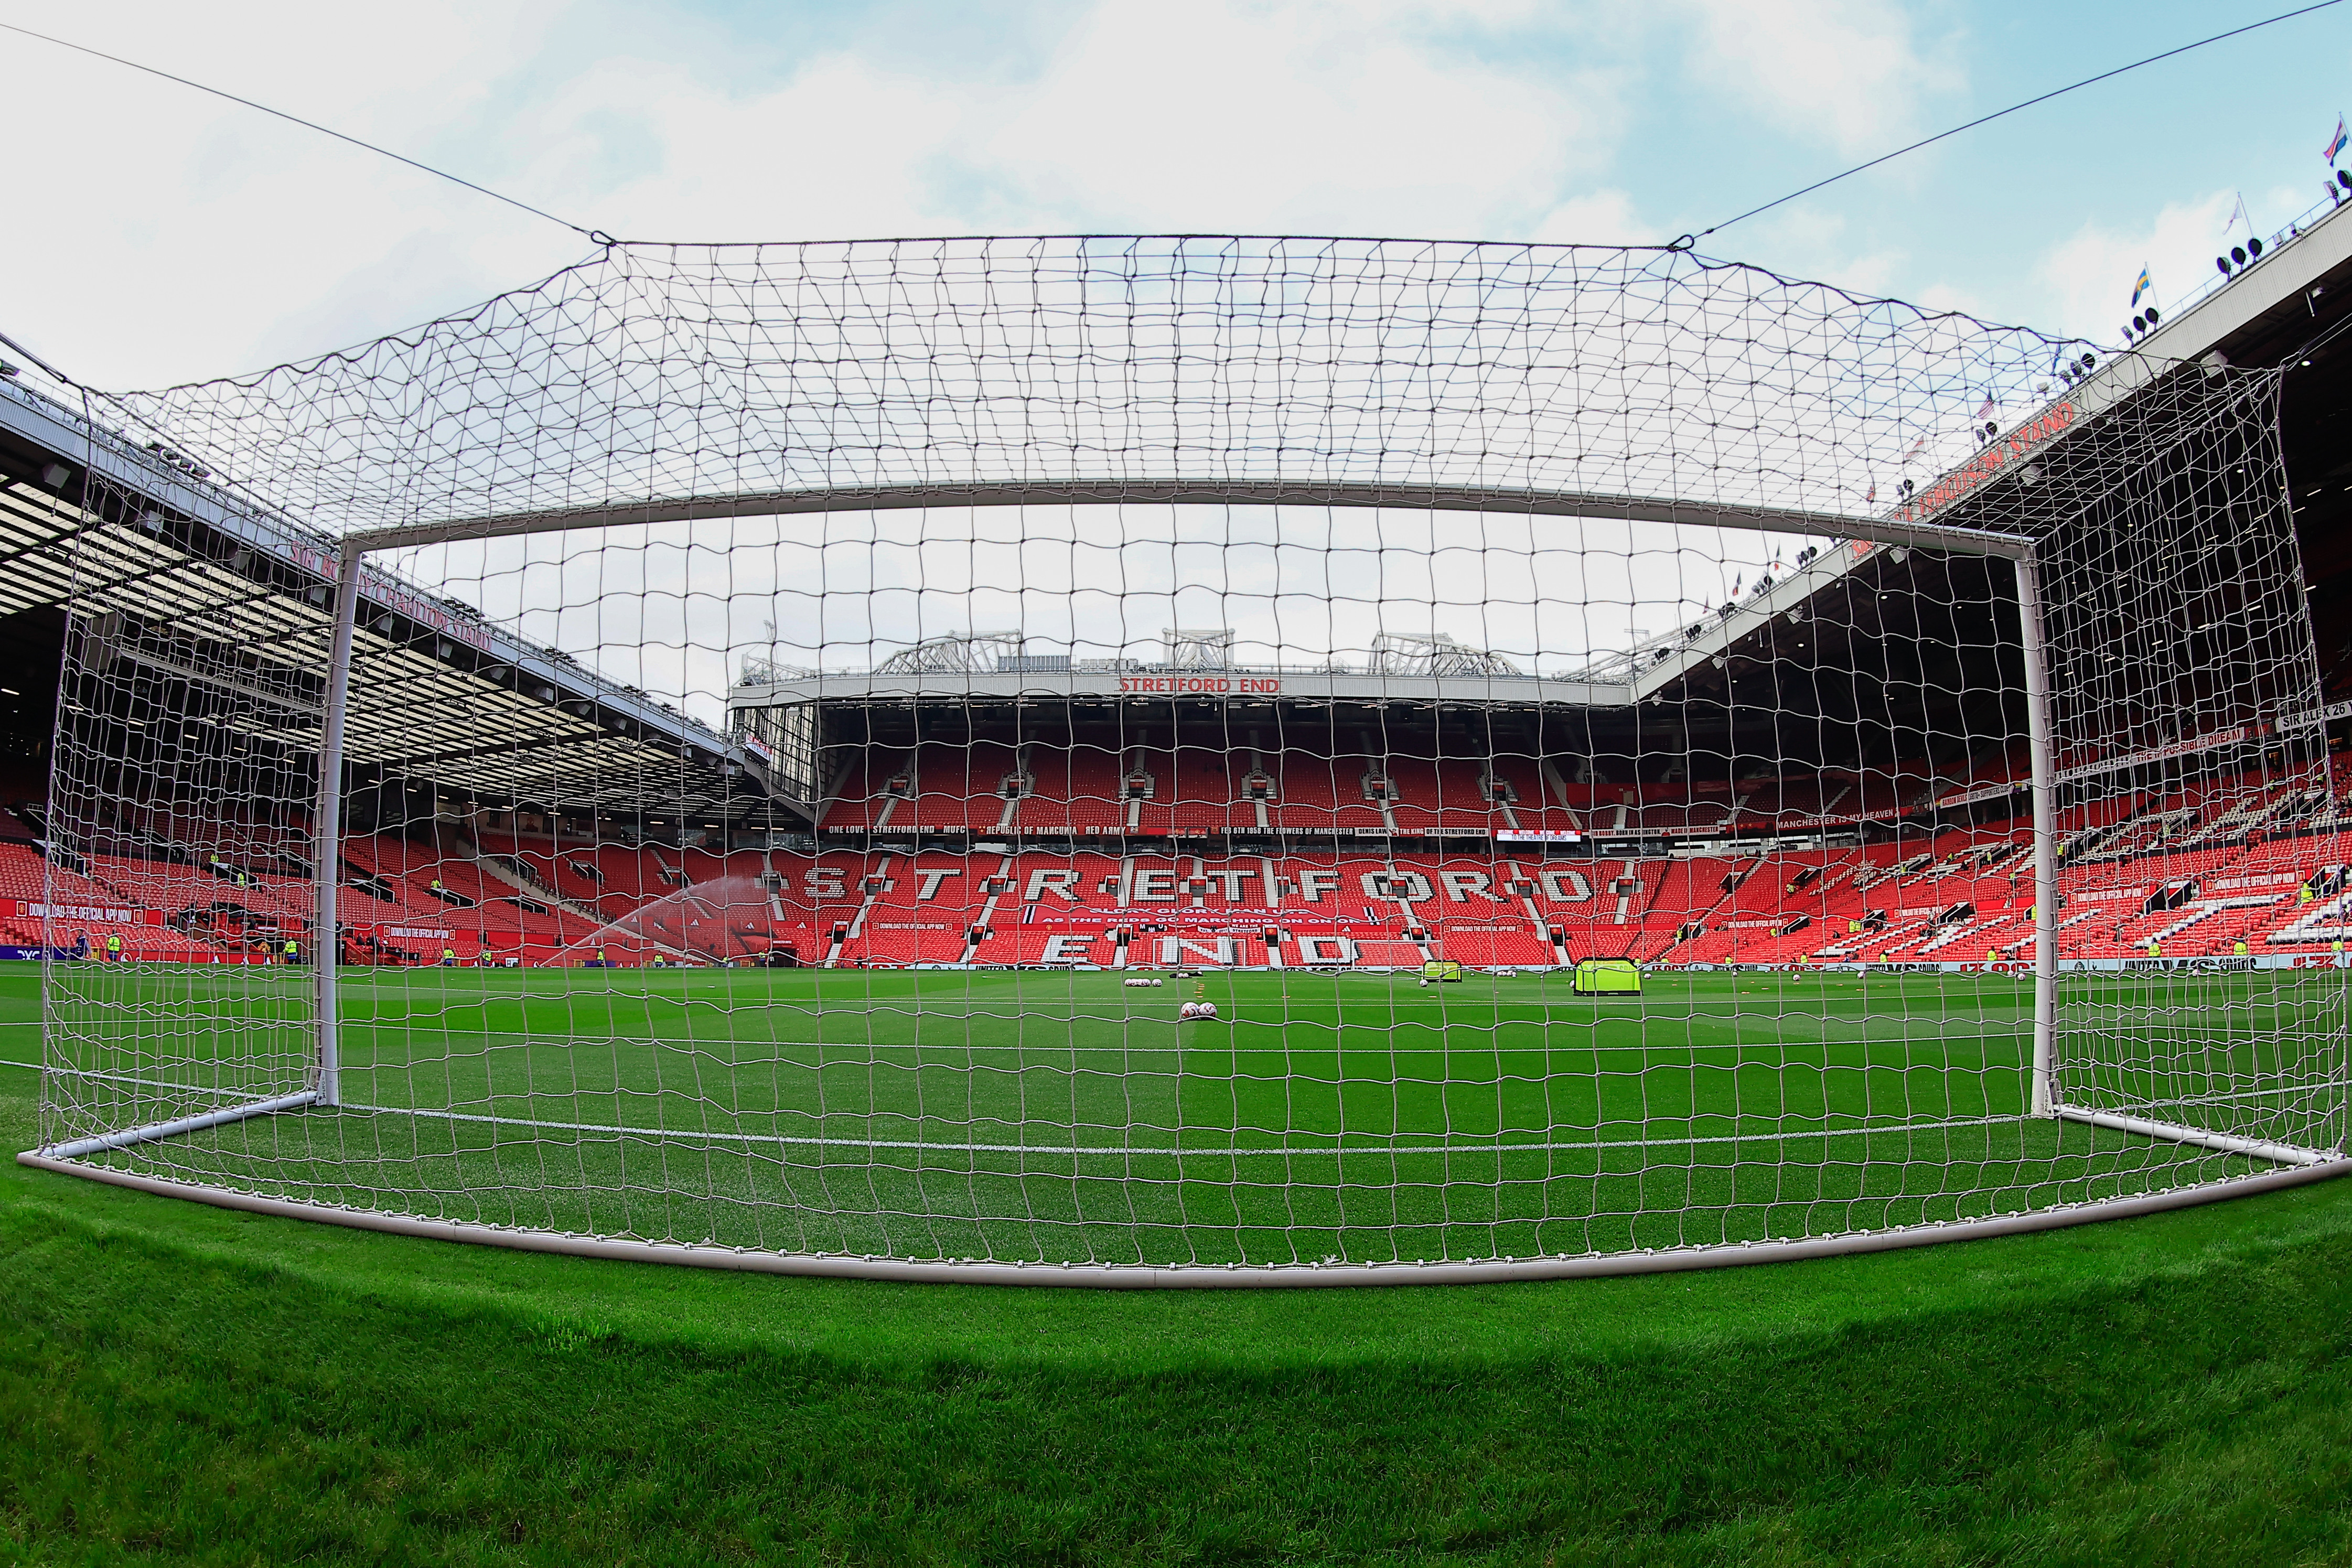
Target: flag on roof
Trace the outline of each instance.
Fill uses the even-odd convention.
[[[1923,433],[1917,439],[1906,454],[1904,460],[1906,464],[1919,456],[1928,444],[1929,435]]]
[[[2137,308],[2144,295],[2152,292],[2152,284],[2148,269],[2144,266],[2139,273],[2133,289],[2130,303],[2132,308]]]
[[[2243,202],[2242,193],[2236,195],[2235,202],[2225,222],[2224,238],[2242,223],[2251,231],[2252,226]]]
[[[2332,139],[2324,152],[2324,156],[2333,164],[2347,145],[2347,135],[2344,116],[2339,112],[2338,122]]]
[[[1865,496],[1865,506],[1875,502],[1876,488],[1874,480],[1870,485]]]
[[[1979,421],[1988,420],[1993,416],[1997,409],[1997,404],[1992,395],[1988,394],[1974,416]]]

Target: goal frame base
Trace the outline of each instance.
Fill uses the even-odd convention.
[[[223,1107],[218,1110],[93,1135],[30,1152],[63,1161],[217,1127],[253,1118],[322,1103],[321,1090],[314,1088],[289,1094]]]
[[[2342,1154],[2280,1142],[2210,1131],[2187,1125],[2063,1104],[2052,1111],[2058,1120],[2271,1161],[2283,1165],[2306,1166],[2347,1158]]]
[[[2311,1184],[2352,1173],[2352,1157],[2334,1153],[2266,1172],[2164,1192],[1876,1231],[1619,1253],[1423,1263],[1144,1266],[897,1259],[885,1257],[762,1252],[432,1219],[307,1203],[143,1175],[55,1157],[55,1151],[26,1151],[16,1156],[18,1164],[130,1189],[236,1210],[400,1236],[618,1261],[663,1264],[797,1277],[930,1283],[1132,1289],[1298,1289],[1480,1284],[1614,1277],[1738,1267],[1873,1253],[2053,1230],[2179,1209]]]

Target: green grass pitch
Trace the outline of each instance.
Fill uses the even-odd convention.
[[[2132,1221],[2005,1239],[1759,1268],[1506,1286],[1298,1292],[1036,1290],[789,1279],[510,1253],[257,1217],[0,1163],[0,1561],[85,1563],[1020,1563],[2076,1564],[2352,1562],[2352,1183],[2335,1182]],[[152,1006],[146,1029],[212,1035],[188,974],[106,976]],[[0,967],[0,1059],[39,1055],[35,973]],[[0,1140],[35,1142],[35,1074],[0,1066]],[[2194,1007],[2210,1047],[2245,1018],[2242,993]],[[387,982],[530,988],[545,1008],[544,978],[384,976]],[[2194,999],[2144,984],[2116,995],[2150,1016]],[[1722,1005],[1772,997],[1753,977],[1711,982]],[[751,976],[665,975],[672,997]]]
[[[1643,995],[1575,996],[1565,974],[1486,975],[1427,986],[1414,973],[1213,973],[1138,990],[1115,973],[441,969],[345,971],[341,990],[343,1108],[264,1117],[106,1156],[112,1164],[310,1199],[503,1225],[786,1251],[1121,1264],[1357,1262],[1580,1254],[1885,1227],[2112,1195],[2244,1170],[2244,1162],[2155,1140],[2025,1119],[2032,990],[2011,976],[1652,973]],[[307,971],[80,966],[59,970],[58,1044],[105,1127],[217,1104],[178,1085],[247,1098],[299,1089],[311,1036]],[[2342,992],[2338,975],[2109,980],[2070,987],[2071,1005],[2129,1016],[2159,1000],[2168,1043],[2130,1086],[2145,1100],[2279,1071],[2278,1047]],[[1216,1003],[1215,1022],[1178,1021],[1192,999]]]

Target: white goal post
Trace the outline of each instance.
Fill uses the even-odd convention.
[[[1121,1285],[1331,1284],[1609,1274],[1863,1250],[2080,1223],[2319,1178],[2346,1168],[2346,869],[2267,374],[2128,358],[1661,251],[1324,241],[1097,239],[772,247],[625,247],[477,312],[309,365],[123,400],[131,431],[225,479],[168,517],[129,479],[96,495],[61,707],[41,938],[50,975],[43,1143],[27,1163],[233,1205],[418,1235],[782,1272]],[[1577,958],[1630,956],[1651,973],[1638,1001],[1572,994]],[[142,618],[117,556],[137,548],[194,607]],[[91,910],[158,932],[127,965],[86,957]],[[1129,996],[1120,976],[1166,951],[1210,973]],[[1381,975],[1444,959],[1476,984],[1396,993]]]

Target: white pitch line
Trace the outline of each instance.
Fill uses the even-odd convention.
[[[1788,1141],[1796,1139],[1883,1135],[2011,1123],[2028,1120],[2023,1114],[1860,1128],[1792,1131],[1761,1133],[1601,1141],[1360,1145],[1246,1148],[1145,1147],[1122,1145],[1043,1145],[841,1138],[648,1128],[499,1116],[440,1110],[346,1103],[345,1110],[495,1125],[677,1140],[962,1153],[1011,1153],[1063,1156],[1091,1155],[1177,1157],[1207,1157],[1579,1152]]]
[[[907,1042],[702,1039],[688,1038],[618,1037],[524,1038],[485,1046],[475,1055],[527,1050],[576,1051],[601,1048],[649,1048],[703,1054],[719,1059],[728,1045],[756,1045],[778,1051],[906,1053],[910,1052],[1012,1054],[1103,1053],[1141,1049],[1161,1054],[1180,1047],[1176,1045],[1135,1046],[1128,1042],[1030,1044]],[[1799,1051],[1924,1046],[1937,1042],[1924,1032],[1919,1038],[1748,1039],[1713,1045],[1664,1044],[1489,1043],[1495,1053],[1622,1054],[1638,1052],[1655,1057],[1746,1051]],[[1392,1040],[1381,1044],[1317,1045],[1297,1049],[1353,1055],[1463,1049],[1436,1042],[1401,1046]],[[725,1065],[736,1068],[814,1065],[783,1058],[724,1058]],[[446,1053],[408,1064],[446,1064],[467,1058]],[[2000,1071],[2019,1064],[2005,1062],[1984,1067],[1961,1067],[1958,1071]],[[475,1033],[416,1029],[407,1034],[457,1033],[468,1040],[480,1037]],[[835,1057],[827,1066],[856,1065],[856,1058]],[[1900,1064],[1878,1063],[1872,1070],[1893,1070]],[[356,1067],[347,1060],[345,1071],[388,1070]],[[1246,1026],[1280,1031],[1281,1025]],[[943,1059],[931,1065],[953,1065]]]

